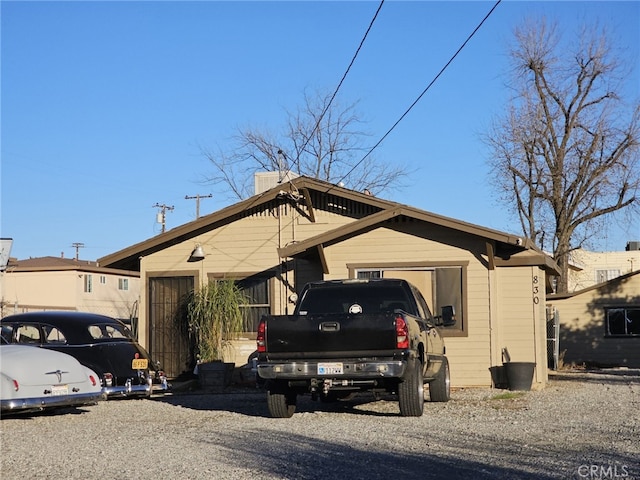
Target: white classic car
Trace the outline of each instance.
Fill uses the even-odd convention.
[[[93,405],[104,398],[99,377],[94,371],[80,364],[75,358],[63,353],[30,346],[1,344],[0,349],[0,402],[2,414],[31,412],[50,409]]]

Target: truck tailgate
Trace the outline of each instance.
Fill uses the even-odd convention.
[[[396,346],[395,321],[395,314],[359,314],[355,315],[335,314],[305,315],[275,316],[266,318],[266,339],[268,356],[282,358],[289,356],[293,358],[325,358],[333,353],[348,353],[350,357],[373,354],[375,352],[395,350]]]

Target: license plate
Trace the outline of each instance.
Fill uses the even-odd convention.
[[[148,368],[148,360],[146,359],[133,359],[132,362],[132,369],[137,370],[143,370]]]
[[[319,363],[317,367],[317,371],[318,375],[343,375],[343,363]]]
[[[52,387],[52,396],[68,395],[68,385],[55,385],[53,386]]]

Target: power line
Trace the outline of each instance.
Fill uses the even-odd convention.
[[[358,47],[340,81],[326,106],[321,113],[313,129],[299,151],[300,152],[304,151],[316,131],[319,127],[324,116],[330,107],[338,92],[347,76],[357,57],[384,3],[384,0],[381,1]],[[294,162],[294,165],[299,163],[300,155],[299,152]],[[292,169],[288,168],[284,176]]]
[[[381,138],[364,156],[364,157],[355,164],[337,183],[339,183],[351,174],[386,138],[408,114],[425,94],[444,72],[485,22],[501,2],[501,0],[497,0],[495,4],[473,31],[443,67],[416,99],[392,126]],[[330,187],[327,192],[331,190],[334,187]]]

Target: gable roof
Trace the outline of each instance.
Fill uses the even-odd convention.
[[[139,270],[139,258],[179,243],[233,221],[260,209],[279,198],[283,198],[304,204],[307,209],[306,216],[314,222],[314,207],[311,192],[329,195],[351,201],[366,207],[367,213],[348,224],[278,250],[280,258],[290,257],[321,247],[325,243],[357,235],[366,229],[397,217],[407,217],[480,237],[499,246],[500,251],[507,252],[511,266],[523,261],[527,264],[543,265],[559,275],[559,270],[555,262],[535,246],[529,239],[446,217],[395,202],[386,200],[319,180],[302,176],[259,194],[139,243],[99,259],[100,265],[128,269]],[[516,255],[527,251],[534,253],[525,259]],[[499,264],[504,264],[504,260],[498,259]]]

